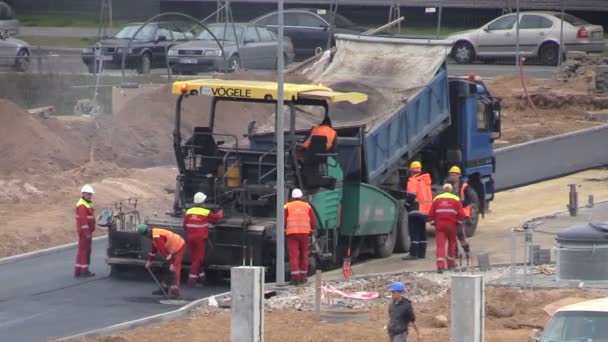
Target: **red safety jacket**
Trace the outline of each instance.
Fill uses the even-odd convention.
[[[421,174],[416,174],[409,177],[406,191],[409,192],[416,193],[416,199],[419,204],[419,211],[425,214],[428,214],[432,204],[433,198],[431,186],[432,182],[430,175],[427,173],[419,173]]]
[[[215,213],[208,209],[200,207],[192,207],[186,211],[184,219],[184,227],[189,239],[194,238],[199,238],[208,239],[208,234],[209,222],[216,222],[224,217],[223,211],[219,211]]]
[[[456,228],[462,223],[465,218],[465,214],[459,197],[449,192],[445,192],[435,197],[430,210],[428,218],[429,221],[434,221],[436,226],[452,225]]]
[[[152,228],[152,245],[151,249],[149,253],[149,259],[155,256],[157,252],[160,252],[162,256],[168,260],[170,260],[169,256],[173,256],[173,254],[177,252],[184,247],[186,243],[184,239],[179,235],[168,230],[157,228]]]
[[[81,197],[76,204],[76,229],[79,234],[84,233],[91,234],[94,232],[96,223],[94,209],[92,203],[88,201]]]
[[[302,200],[294,200],[285,204],[285,229],[286,235],[299,234],[310,234],[311,230],[315,228],[316,224],[315,216],[310,204]]]

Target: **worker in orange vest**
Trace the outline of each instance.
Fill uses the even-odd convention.
[[[157,228],[151,228],[146,224],[141,224],[137,227],[139,233],[152,240],[152,246],[149,252],[145,267],[149,270],[152,264],[152,260],[158,251],[169,265],[169,271],[173,274],[172,285],[168,286],[165,280],[160,284],[162,288],[152,293],[158,295],[163,294],[163,290],[173,297],[176,298],[180,297],[180,283],[182,260],[186,250],[186,242],[181,236],[168,230]]]
[[[448,172],[448,181],[453,187],[453,194],[459,196],[461,202],[464,210],[465,216],[465,221],[471,219],[471,192],[474,191],[468,184],[465,180],[461,182],[461,175],[462,173],[460,167],[456,166],[452,166]],[[469,247],[468,243],[464,229],[464,224],[459,227],[458,234],[458,238],[465,252],[469,253]]]
[[[435,223],[436,242],[437,272],[442,273],[446,266],[446,238],[448,243],[447,264],[448,269],[452,269],[456,267],[457,237],[458,228],[464,219],[464,212],[459,197],[452,193],[453,189],[452,184],[446,183],[443,187],[444,192],[435,197],[433,204],[429,213],[428,220]]]
[[[184,219],[184,226],[187,234],[191,257],[192,261],[188,281],[188,286],[195,286],[197,282],[203,282],[205,279],[205,271],[201,270],[201,266],[204,261],[206,245],[208,238],[209,226],[209,222],[216,222],[224,217],[224,213],[221,209],[216,213],[202,206],[207,196],[201,192],[197,192],[193,198],[194,206],[187,210]]]
[[[78,236],[78,248],[74,272],[74,277],[91,277],[95,275],[95,273],[89,271],[90,258],[92,245],[92,235],[96,227],[95,213],[92,202],[94,191],[91,185],[87,184],[81,188],[81,197],[76,204],[76,229]]]
[[[426,226],[426,222],[429,211],[432,204],[433,196],[431,186],[432,182],[431,177],[428,173],[422,173],[422,164],[418,161],[413,161],[410,165],[409,169],[410,173],[408,180],[406,191],[410,194],[415,194],[415,198],[409,198],[414,196],[408,196],[409,200],[406,200],[406,209],[408,209],[408,226],[410,238],[410,251],[408,256],[402,258],[403,260],[418,259],[425,258],[427,245]]]
[[[292,192],[290,201],[284,205],[285,225],[290,265],[290,284],[293,285],[307,284],[308,262],[308,256],[310,235],[316,226],[316,221],[314,212],[310,204],[303,200],[303,194],[301,190],[296,188]]]
[[[326,147],[328,151],[332,151],[335,145],[337,134],[335,130],[332,127],[331,121],[327,115],[319,125],[312,128],[309,136],[302,145],[306,150],[310,145],[312,136],[323,136],[327,138]]]

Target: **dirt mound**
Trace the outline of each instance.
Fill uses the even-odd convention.
[[[0,134],[3,142],[0,146],[0,171],[3,176],[10,176],[37,173],[46,174],[64,170],[74,167],[87,158],[87,152],[80,146],[67,143],[61,136],[50,130],[42,123],[10,101],[0,99]]]

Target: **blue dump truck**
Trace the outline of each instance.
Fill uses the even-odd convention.
[[[500,134],[500,100],[492,96],[481,80],[448,77],[446,58],[451,42],[338,35],[336,52],[329,63],[315,65],[307,72],[317,75],[310,84],[284,84],[285,107],[281,115],[285,115],[285,189],[276,189],[277,155],[275,132],[275,113],[268,113],[268,122],[238,122],[239,112],[222,111],[221,104],[238,102],[245,106],[269,108],[260,104],[276,104],[278,86],[273,82],[208,79],[175,82],[172,89],[176,97],[175,126],[173,132],[178,174],[173,210],[164,218],[146,218],[149,224],[185,235],[182,225],[183,216],[196,192],[203,191],[208,195],[205,207],[224,210],[226,218],[211,227],[206,262],[208,272],[229,270],[232,266],[247,265],[265,266],[274,275],[276,260],[276,191],[288,193],[294,188],[301,188],[316,213],[318,228],[313,235],[309,269],[335,267],[341,263],[350,246],[354,255],[364,253],[383,258],[409,249],[408,215],[403,205],[410,161],[420,160],[437,185],[444,180],[451,165],[458,165],[476,195],[466,234],[473,235],[479,216],[486,212],[494,194],[492,175],[495,169],[493,142]],[[115,276],[145,262],[150,242],[136,234],[134,222],[123,222],[126,216],[114,214],[109,231],[108,261]],[[200,110],[204,126],[196,127],[188,137],[182,137],[181,121],[182,107],[194,96],[210,96],[210,110]],[[324,139],[313,139],[305,152],[301,146],[311,127],[329,117],[337,133],[337,147],[330,153],[324,150]],[[216,117],[234,118],[241,127],[248,127],[246,137],[218,132],[214,129]],[[186,255],[183,266],[188,267],[190,257]]]

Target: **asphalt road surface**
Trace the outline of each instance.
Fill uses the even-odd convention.
[[[106,238],[94,242],[91,269],[96,273],[96,277],[83,279],[73,277],[73,268],[76,249],[72,248],[56,253],[43,256],[36,256],[5,264],[0,264],[0,278],[2,282],[0,289],[0,341],[40,342],[68,336],[177,309],[178,306],[161,304],[157,301],[163,297],[152,296],[151,292],[157,288],[150,277],[126,280],[109,279],[109,268],[105,263]],[[183,286],[182,297],[191,300],[229,291],[228,285],[192,289]]]

